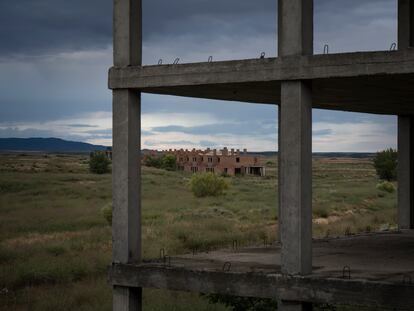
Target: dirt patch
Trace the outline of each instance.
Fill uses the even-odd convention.
[[[21,237],[5,240],[2,244],[9,247],[16,247],[29,246],[35,244],[40,244],[45,243],[56,240],[61,241],[65,241],[74,238],[78,237],[83,236],[89,233],[90,231],[79,231],[77,232],[62,232],[47,234],[32,233]]]

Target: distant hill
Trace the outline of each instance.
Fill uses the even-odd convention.
[[[105,150],[107,147],[100,145],[95,145],[87,143],[71,141],[67,141],[62,139],[56,138],[0,138],[0,152],[46,152],[69,153],[88,152],[101,150]]]

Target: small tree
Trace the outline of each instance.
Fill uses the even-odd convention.
[[[146,156],[145,160],[144,161],[145,166],[159,168],[161,168],[162,164],[162,159],[159,157],[150,156]]]
[[[199,174],[194,174],[190,181],[190,187],[192,191],[196,197],[217,196],[224,194],[225,190],[228,189],[228,184],[223,178],[219,177],[212,173],[203,173]]]
[[[397,158],[398,154],[395,149],[391,148],[384,150],[377,153],[374,159],[374,166],[376,170],[378,177],[383,180],[391,181],[396,180],[397,174]]]
[[[167,154],[163,156],[161,160],[161,168],[166,169],[164,170],[172,171],[176,170],[176,158],[174,155],[170,154]]]
[[[110,162],[105,153],[103,152],[98,151],[96,152],[92,152],[90,155],[89,166],[90,172],[97,174],[104,174],[109,172],[109,166]]]

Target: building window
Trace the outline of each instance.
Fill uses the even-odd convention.
[[[213,161],[214,160],[210,157],[207,159],[209,160],[207,161],[212,163]]]
[[[196,162],[197,160],[197,158],[195,157],[193,157],[193,162]]]
[[[220,164],[220,157],[218,157],[218,161]]]
[[[240,158],[238,156],[236,159],[237,164],[238,163],[240,162]]]
[[[224,173],[228,173],[228,168],[224,168]]]
[[[186,161],[189,161],[189,157],[188,158],[187,156]]]
[[[193,173],[199,172],[198,171],[198,167],[191,167],[192,174]]]
[[[203,162],[203,157],[201,157],[201,162]]]
[[[214,173],[214,168],[206,168],[206,172],[209,172]]]

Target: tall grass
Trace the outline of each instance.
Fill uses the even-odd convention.
[[[88,170],[88,157],[76,155],[47,155],[9,156],[1,155],[0,163],[0,310],[49,310],[111,310],[110,288],[106,282],[106,269],[111,259],[111,228],[100,210],[111,203],[111,175],[92,175]],[[144,167],[142,177],[142,210],[143,252],[145,258],[159,257],[160,248],[165,248],[169,255],[227,247],[236,239],[240,244],[249,245],[276,240],[278,208],[276,159],[270,159],[272,165],[268,169],[266,178],[253,177],[228,178],[232,185],[222,196],[196,198],[187,187],[191,176],[183,172],[174,172]],[[381,193],[376,187],[378,181],[371,163],[365,160],[343,161],[315,160],[314,164],[313,207],[314,218],[326,218],[325,224],[314,225],[314,236],[338,235],[377,230],[385,225],[395,226],[396,193]],[[212,305],[196,294],[174,293],[166,291],[144,290],[145,310],[226,310],[222,305]]]

